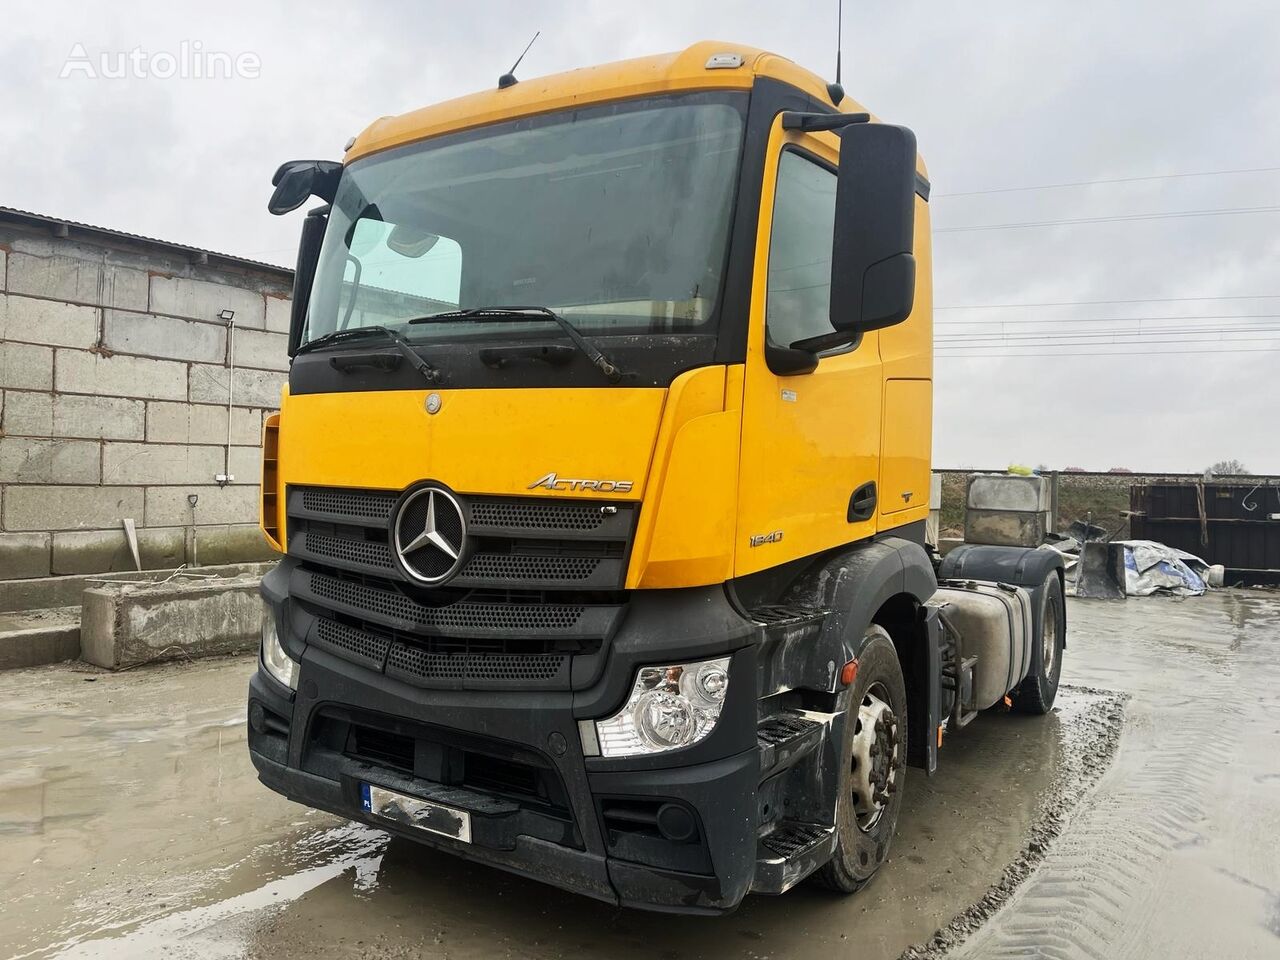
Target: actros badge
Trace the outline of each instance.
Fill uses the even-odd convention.
[[[528,485],[527,489],[544,488],[552,490],[571,491],[587,491],[624,493],[632,491],[633,481],[623,480],[574,479],[558,477],[557,472],[551,472]]]

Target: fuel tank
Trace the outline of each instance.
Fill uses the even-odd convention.
[[[997,703],[1023,679],[1029,671],[1034,631],[1031,596],[1024,588],[1001,583],[953,580],[941,582],[933,600],[934,605],[945,605],[946,614],[961,635],[961,657],[977,657],[974,669],[973,708],[984,709]]]

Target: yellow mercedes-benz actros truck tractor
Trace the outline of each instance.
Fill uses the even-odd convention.
[[[269,210],[283,214],[317,198],[303,221],[294,290],[288,388],[264,435],[261,522],[283,559],[265,578],[261,664],[248,689],[249,749],[263,784],[296,801],[614,904],[706,914],[732,910],[748,892],[781,893],[811,873],[841,892],[859,889],[886,860],[911,766],[932,775],[945,734],[1001,702],[1042,713],[1054,702],[1066,632],[1060,562],[1053,552],[972,546],[938,561],[926,547],[933,398],[929,183],[911,131],[871,118],[838,87],[780,57],[735,44],[701,43],[681,52],[518,82],[374,123],[349,144],[343,161],[295,161],[279,168]]]

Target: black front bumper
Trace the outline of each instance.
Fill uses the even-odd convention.
[[[308,646],[302,652],[297,693],[291,693],[260,669],[249,684],[250,754],[263,784],[291,799],[471,859],[613,903],[653,910],[717,914],[734,909],[752,886],[756,864],[760,759],[756,738],[756,650],[747,621],[733,620],[726,606],[682,636],[672,634],[672,611],[655,600],[654,609],[633,609],[610,645],[608,669],[587,689],[552,691],[422,689]],[[584,756],[578,720],[607,716],[621,706],[639,664],[682,662],[731,653],[729,696],[717,727],[699,745],[664,756],[615,759]],[[473,842],[467,843],[398,824],[362,809],[361,783],[370,783],[470,812]],[[677,842],[661,835],[645,817],[670,802],[692,814],[694,836]],[[706,610],[706,596],[687,599]]]

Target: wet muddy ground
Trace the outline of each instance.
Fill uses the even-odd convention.
[[[905,949],[916,955],[1099,957],[1274,957],[1280,948],[1280,594],[1222,592],[1194,600],[1074,601],[1060,707],[1048,718],[989,714],[947,741],[935,779],[912,772],[891,860],[874,884],[851,899],[803,886],[780,898],[753,897],[730,918],[677,918],[624,911],[461,861],[289,803],[258,785],[244,748],[243,695],[253,658],[238,658],[107,674],[76,665],[0,673],[0,957],[598,957],[664,960],[705,957],[898,957]]]

